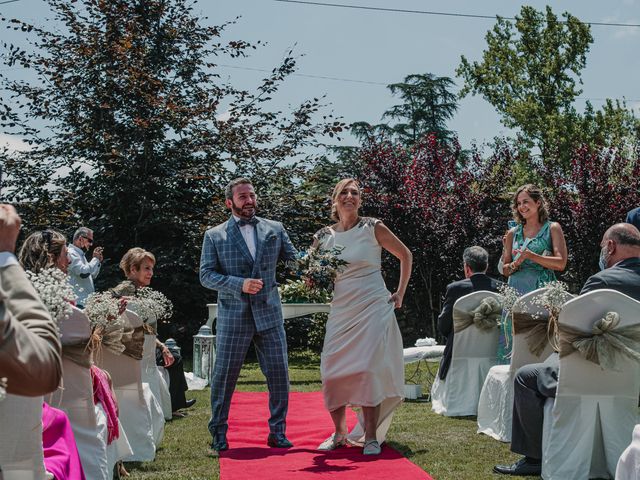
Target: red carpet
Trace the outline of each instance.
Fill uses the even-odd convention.
[[[385,444],[381,455],[372,457],[362,455],[360,447],[345,447],[329,452],[320,452],[314,449],[333,432],[332,421],[324,406],[321,392],[302,393],[294,392],[290,394],[289,409],[287,420],[287,436],[295,446],[291,449],[273,449],[265,445],[268,432],[268,393],[257,393],[235,392],[233,398],[230,412],[228,438],[230,449],[220,455],[220,480],[252,480],[275,479],[285,480],[320,479],[324,478],[358,480],[390,479],[394,478],[406,480],[433,480],[427,473]],[[351,412],[347,422],[352,426],[355,422],[355,416]]]

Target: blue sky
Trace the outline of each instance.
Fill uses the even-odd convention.
[[[298,74],[331,77],[369,82],[374,84],[295,76],[288,78],[274,100],[273,108],[288,108],[307,98],[326,94],[331,109],[348,123],[358,121],[378,122],[382,113],[396,102],[384,85],[400,81],[410,73],[425,73],[454,77],[462,54],[472,61],[479,59],[485,46],[484,36],[495,20],[356,10],[285,3],[268,0],[212,0],[199,2],[194,9],[212,24],[219,24],[241,15],[237,23],[229,28],[223,38],[268,42],[245,60],[220,60],[222,65],[271,70],[291,47],[299,55]],[[593,41],[583,76],[583,93],[575,106],[582,111],[585,99],[589,99],[599,108],[604,98],[626,98],[629,106],[640,116],[640,64],[637,60],[640,40],[640,28],[592,26]],[[471,14],[513,16],[519,12],[522,2],[489,0],[481,2],[465,0],[431,1],[423,0],[328,0],[332,3]],[[463,145],[491,140],[494,136],[507,133],[493,107],[479,97],[468,97],[460,101],[460,107],[449,127],[457,132]],[[584,21],[628,23],[640,24],[640,0],[582,1],[552,1],[551,6],[557,14],[567,10]],[[21,0],[0,6],[0,13],[6,16],[16,16],[40,23],[47,11],[40,0]],[[221,66],[220,71],[238,85],[251,89],[265,75],[261,72]],[[548,2],[533,1],[525,3],[542,11]],[[355,144],[351,136],[344,136],[342,144]],[[459,87],[461,82],[454,78]]]

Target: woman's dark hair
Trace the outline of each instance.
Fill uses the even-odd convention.
[[[549,211],[548,204],[541,189],[532,184],[527,184],[518,188],[512,199],[512,209],[513,217],[518,223],[525,224],[526,222],[518,210],[518,196],[523,192],[527,193],[535,202],[541,202],[538,211],[538,215],[540,223],[543,223],[547,221],[549,217]]]

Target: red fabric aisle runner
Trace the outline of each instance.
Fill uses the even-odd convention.
[[[315,448],[333,432],[332,421],[324,406],[321,392],[300,393],[294,392],[290,394],[289,409],[287,420],[287,435],[294,445],[292,449],[278,449],[267,447],[266,442],[268,431],[268,393],[234,392],[229,419],[228,441],[230,449],[222,453],[220,459],[220,480],[319,479],[324,478],[358,480],[386,480],[394,478],[406,480],[433,480],[428,474],[387,445],[383,445],[382,455],[364,456],[360,447],[346,447],[328,452],[319,452]],[[351,427],[355,423],[355,415],[349,411],[348,422]]]

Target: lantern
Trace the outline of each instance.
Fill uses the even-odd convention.
[[[193,372],[195,376],[206,379],[209,384],[211,377],[211,373],[215,359],[215,341],[216,337],[212,333],[211,328],[205,324],[200,327],[198,334],[193,337],[194,342],[193,347]]]

